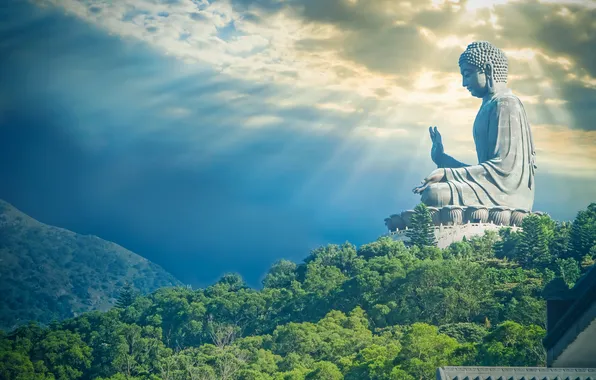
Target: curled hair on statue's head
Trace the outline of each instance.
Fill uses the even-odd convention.
[[[484,73],[486,65],[490,63],[493,67],[492,71],[493,79],[496,83],[507,83],[508,65],[507,57],[505,55],[499,48],[486,41],[477,41],[468,45],[465,51],[460,55],[459,62],[460,67],[465,62],[477,68],[479,72]]]

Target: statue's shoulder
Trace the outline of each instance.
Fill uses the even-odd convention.
[[[496,108],[503,109],[501,108],[518,109],[522,108],[522,103],[520,99],[510,91],[501,94],[497,94],[492,100],[492,105]]]
[[[494,95],[493,100],[494,101],[502,103],[513,102],[517,102],[521,101],[519,99],[511,90],[507,90],[496,94]]]

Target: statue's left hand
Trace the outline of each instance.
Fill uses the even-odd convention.
[[[440,182],[444,179],[445,175],[445,169],[436,169],[428,176],[422,181],[422,185],[419,186],[413,189],[414,194],[420,194],[431,184]]]

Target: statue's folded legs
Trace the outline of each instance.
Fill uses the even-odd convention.
[[[430,185],[422,192],[421,197],[421,202],[430,207],[440,207],[457,204],[453,202],[453,198],[451,188],[449,184],[445,182],[435,183]]]

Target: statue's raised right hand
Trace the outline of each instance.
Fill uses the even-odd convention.
[[[431,157],[433,161],[438,166],[440,166],[440,162],[441,158],[444,153],[444,149],[442,141],[442,137],[435,125],[434,129],[433,126],[429,127],[429,131],[432,143],[431,153]]]

